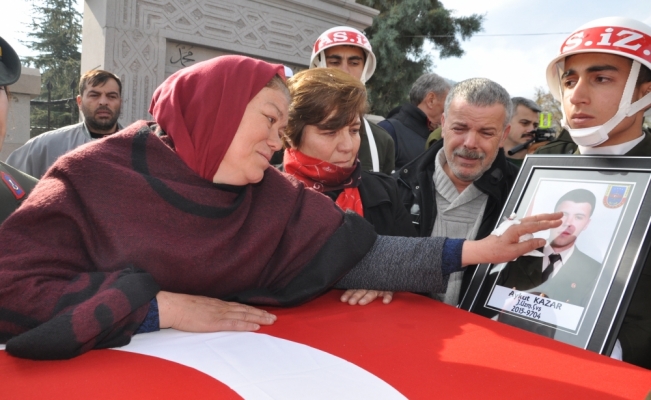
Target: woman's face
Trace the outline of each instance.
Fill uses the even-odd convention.
[[[0,149],[1,151],[6,134],[7,125],[8,109],[8,99],[7,94],[4,87],[0,85]]]
[[[314,125],[305,125],[300,144],[297,149],[304,154],[314,158],[320,159],[341,167],[349,167],[353,166],[357,158],[361,140],[360,134],[361,121],[359,115],[352,124],[335,131],[331,130],[323,130]]]
[[[235,185],[239,186],[258,182],[263,178],[264,172],[269,166],[269,161],[275,151],[280,150],[282,146],[280,136],[287,125],[289,103],[285,94],[280,90],[268,88],[263,88],[248,104],[236,133],[214,177],[212,182]]]

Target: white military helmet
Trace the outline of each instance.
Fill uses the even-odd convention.
[[[548,86],[554,98],[562,103],[562,84],[560,78],[564,70],[564,62],[566,57],[576,54],[597,52],[612,54],[628,58],[633,60],[632,67],[621,98],[618,112],[608,121],[602,125],[590,128],[570,129],[563,107],[563,119],[561,123],[569,132],[576,143],[583,146],[590,147],[596,146],[606,141],[610,132],[614,128],[625,118],[633,115],[651,104],[651,93],[647,93],[644,97],[631,104],[633,93],[641,65],[651,69],[651,27],[637,20],[621,17],[609,17],[592,21],[580,27],[565,40],[560,49],[560,54],[549,63],[546,73]]]
[[[366,58],[364,68],[360,80],[364,83],[372,77],[376,67],[376,59],[370,43],[363,33],[351,27],[343,26],[339,26],[327,30],[319,36],[313,47],[309,68],[327,67],[324,51],[331,47],[346,45],[361,47],[366,53]]]

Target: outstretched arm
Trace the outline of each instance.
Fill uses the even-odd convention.
[[[560,226],[562,214],[561,212],[549,214],[541,214],[528,217],[522,219],[520,224],[514,225],[510,227],[500,236],[491,235],[481,240],[464,242],[461,260],[463,265],[473,265],[483,263],[499,263],[511,261],[522,255],[545,245],[546,241],[544,239],[534,238],[520,242],[521,236]]]
[[[405,291],[431,293],[444,290],[447,283],[447,274],[461,270],[463,266],[484,263],[499,263],[512,260],[545,244],[545,240],[534,238],[520,242],[521,236],[561,225],[562,213],[536,215],[523,219],[520,224],[511,226],[502,236],[490,236],[478,241],[438,238],[411,238],[380,236],[369,253],[345,276],[334,287],[345,289],[352,288],[362,288],[386,291]]]

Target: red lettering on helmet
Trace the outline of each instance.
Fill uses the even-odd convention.
[[[570,52],[606,49],[616,52],[621,52],[644,59],[651,62],[651,36],[639,31],[631,29],[619,27],[596,27],[583,30],[574,34],[567,39],[561,48],[561,54]]]
[[[619,52],[638,57],[651,62],[651,36],[633,29],[617,27],[610,27],[600,26],[598,27],[585,29],[575,33],[567,39],[561,48],[561,54],[568,53],[574,53],[578,51],[585,51],[605,49],[615,52]]]
[[[322,35],[316,42],[314,48],[315,53],[320,51],[322,48],[331,43],[332,43],[332,40],[327,36],[329,35]]]
[[[640,43],[634,45],[630,44],[635,42],[639,39],[643,39],[643,35],[638,33],[626,30],[622,30],[616,35],[620,37],[624,37],[620,40],[616,41],[613,46],[626,48],[631,50],[636,51],[643,45]]]
[[[581,44],[583,39],[583,32],[580,32],[576,33],[566,40],[561,50],[561,54],[562,53],[572,50]]]
[[[365,36],[355,31],[349,31],[344,30],[340,31],[334,31],[327,34],[322,34],[314,44],[313,53],[316,54],[331,46],[348,44],[363,47],[368,51],[372,52],[371,44]]]
[[[348,41],[348,37],[347,32],[343,31],[332,32],[332,40],[335,42],[341,42]]]

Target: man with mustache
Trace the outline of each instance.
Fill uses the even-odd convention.
[[[651,156],[651,131],[643,129],[644,116],[651,106],[651,26],[631,18],[609,17],[589,22],[575,30],[561,45],[560,54],[551,61],[547,69],[547,81],[551,92],[562,104],[563,118],[561,124],[565,130],[558,139],[538,149],[537,154],[568,154],[643,156]],[[651,370],[651,258],[647,258],[624,318],[612,356]]]
[[[580,250],[575,244],[579,234],[588,228],[596,202],[596,197],[591,191],[584,189],[574,189],[563,195],[556,203],[555,212],[563,212],[562,224],[558,227],[550,230],[548,244],[542,248],[543,257],[523,256],[510,263],[504,271],[500,285],[511,288],[539,293],[543,293],[547,297],[567,303],[582,306],[587,304],[601,269],[601,264]]]
[[[31,139],[24,145],[12,152],[7,160],[8,164],[28,174],[40,179],[50,166],[62,155],[85,143],[115,133],[123,128],[118,122],[122,103],[121,91],[122,87],[119,77],[107,71],[95,69],[87,72],[81,77],[79,85],[79,94],[76,98],[80,113],[84,117],[82,122],[45,133]]]
[[[532,100],[521,97],[512,97],[513,109],[513,116],[510,123],[511,128],[509,133],[505,140],[504,149],[506,156],[511,162],[520,167],[529,149],[524,149],[512,155],[507,154],[509,150],[526,142],[532,138],[532,132],[538,128],[540,117],[541,108]]]
[[[420,236],[442,236],[454,238],[480,239],[489,235],[494,228],[517,175],[517,167],[506,160],[502,146],[510,128],[512,105],[508,92],[499,84],[484,78],[474,78],[457,83],[446,96],[442,119],[442,140],[436,142],[422,154],[395,172],[401,197],[405,206],[412,216],[413,221]],[[476,267],[467,267],[465,272],[450,274],[446,292],[431,295],[448,304],[457,305],[463,297]]]

